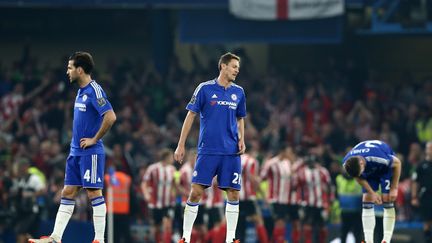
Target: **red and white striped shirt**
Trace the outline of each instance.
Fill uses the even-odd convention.
[[[172,165],[168,165],[164,166],[160,161],[149,166],[144,175],[143,179],[143,183],[146,183],[148,189],[151,196],[151,198],[148,204],[149,208],[159,208],[170,207],[174,205],[175,199],[173,191],[175,182],[174,179],[175,167]]]
[[[307,206],[322,208],[328,208],[334,196],[332,191],[331,184],[331,178],[329,173],[327,169],[322,166],[317,164],[312,167],[302,164],[297,170],[293,179],[293,186],[296,191],[300,193],[302,205]]]
[[[180,185],[186,192],[190,192],[191,188],[191,184],[192,178],[193,169],[190,163],[185,163],[180,169]],[[182,195],[182,203],[186,203],[186,202],[188,199],[188,195]]]
[[[295,192],[291,188],[291,178],[293,171],[293,166],[291,161],[287,159],[280,160],[279,155],[266,161],[261,171],[260,176],[263,180],[268,180],[269,184],[269,192],[267,196],[268,200],[272,203],[289,204],[297,204]]]
[[[1,106],[0,113],[0,121],[6,121],[10,119],[13,115],[17,113],[19,108],[24,101],[24,99],[23,95],[19,93],[12,92],[8,94],[7,94],[0,99]]]
[[[212,186],[206,189],[202,199],[202,204],[207,208],[221,207],[224,203],[224,197],[223,192],[220,188],[219,190],[216,180],[216,176],[212,181]]]
[[[241,156],[242,176],[241,187],[240,196],[240,200],[255,200],[256,198],[256,192],[257,190],[253,177],[256,177],[258,175],[259,167],[258,160],[254,157],[248,154],[244,154],[242,155]]]

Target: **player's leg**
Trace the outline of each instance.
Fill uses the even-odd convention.
[[[102,193],[104,176],[105,160],[105,154],[94,154],[92,155],[81,156],[81,161],[80,165],[81,173],[83,180],[83,187],[87,190],[87,194],[91,202],[93,211],[93,219],[94,229],[95,233],[94,240],[100,243],[104,243],[105,228],[106,222],[106,213],[107,211],[104,197]]]
[[[172,229],[173,221],[172,219],[174,215],[174,209],[170,207],[166,207],[168,208],[165,208],[165,214],[163,218],[162,225],[163,237],[162,235],[163,241],[165,243],[171,243],[172,233]]]
[[[383,216],[383,238],[382,242],[389,243],[392,237],[393,232],[396,218],[396,214],[394,205],[394,201],[390,201],[389,191],[392,177],[391,179],[391,172],[390,172],[383,176],[381,180],[381,184],[382,198],[384,211]]]
[[[65,229],[73,213],[75,204],[74,198],[82,185],[79,163],[80,157],[78,156],[68,156],[66,163],[65,174],[65,185],[62,191],[62,196],[59,208],[56,217],[54,227],[52,234],[48,237],[44,237],[40,239],[30,239],[29,242],[41,243],[60,242],[62,238]]]
[[[421,220],[422,218],[423,224],[424,242],[432,242],[432,195],[426,194],[428,193],[423,193],[423,194],[419,199],[419,204],[420,202],[419,209],[419,213]]]
[[[303,231],[304,243],[312,243],[313,241],[313,232],[314,214],[313,207],[307,206],[305,207],[304,208],[304,216],[302,222],[303,220]]]
[[[292,242],[295,243],[299,243],[300,241],[300,233],[301,227],[299,213],[298,209],[300,207],[296,205],[290,205],[289,203],[288,208],[289,218],[291,222],[292,227],[291,230],[291,234]]]
[[[249,210],[250,212],[249,205],[249,201],[244,200],[240,200],[239,205],[240,208],[242,208],[242,211],[239,212],[238,224],[236,230],[236,234],[242,243],[243,242],[245,241],[246,230],[247,222],[247,218],[249,215]]]
[[[205,187],[203,185],[197,184],[192,184],[190,194],[184,210],[183,229],[183,234],[182,239],[184,239],[184,242],[190,242],[191,235],[193,226],[196,218],[197,218],[199,206],[199,202],[201,199],[204,192]]]
[[[383,217],[383,238],[382,242],[389,243],[392,237],[393,232],[395,223],[396,215],[395,211],[394,202],[389,201],[389,197],[388,193],[382,195],[383,205],[384,210]]]
[[[206,235],[207,230],[207,226],[204,222],[204,217],[205,205],[201,205],[200,211],[199,209],[195,220],[194,225],[191,236],[191,243],[193,239],[194,242],[204,242],[204,239]]]
[[[288,204],[273,203],[272,205],[272,209],[274,221],[274,227],[271,234],[272,236],[272,242],[280,243],[286,241],[285,237],[286,231],[286,224],[288,209]]]
[[[227,201],[225,211],[225,215],[227,223],[227,227],[226,242],[229,243],[233,242],[235,238],[235,234],[238,221],[239,209],[239,191],[235,189],[229,188],[226,189],[227,197]]]
[[[363,202],[362,217],[362,221],[364,236],[366,243],[373,243],[375,225],[376,223],[374,207],[373,196],[370,194],[363,188]],[[373,180],[369,179],[368,182],[374,191],[378,191],[379,181],[377,180]]]
[[[204,188],[211,186],[213,178],[216,172],[218,164],[217,157],[219,156],[206,155],[198,154],[193,174],[191,190],[188,200],[185,207],[183,225],[183,234],[181,242],[185,242],[189,243],[192,231],[193,225],[198,213],[199,203],[204,193]]]
[[[225,214],[226,219],[227,223],[227,229],[226,242],[231,243],[235,238],[235,234],[238,220],[239,210],[239,192],[241,188],[241,165],[240,156],[236,155],[223,155],[225,156],[220,156],[222,161],[221,160],[221,165],[217,173],[218,184],[221,189],[225,189],[227,194],[227,200]]]
[[[160,242],[162,241],[161,236],[161,230],[160,230],[166,210],[163,208],[155,208],[151,209],[151,215],[152,219],[150,225],[152,234],[155,242]]]
[[[326,225],[328,218],[328,212],[324,211],[327,209],[315,207],[314,210],[315,211],[314,216],[314,224],[318,226],[319,231],[318,240],[319,243],[323,243],[328,242],[328,230]]]
[[[255,227],[258,240],[258,242],[263,243],[268,243],[269,241],[269,237],[265,226],[263,217],[261,213],[261,209],[256,200],[250,200],[251,205],[251,210],[250,214],[252,215],[251,217],[254,223],[255,223]]]

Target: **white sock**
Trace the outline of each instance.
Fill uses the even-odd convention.
[[[227,201],[225,215],[226,213],[227,228],[226,243],[231,243],[235,238],[235,234],[238,220],[239,210],[239,201]]]
[[[199,203],[195,203],[188,201],[187,201],[184,212],[183,231],[183,237],[187,243],[190,243],[191,234],[194,222],[197,216],[198,211],[199,207]]]
[[[103,196],[102,196],[92,199],[91,201],[93,209],[93,221],[95,233],[95,235],[94,239],[100,241],[100,243],[104,243],[104,238],[106,219],[106,206],[105,201]]]
[[[386,243],[390,243],[392,236],[394,228],[395,223],[395,219],[396,215],[394,205],[393,203],[384,203],[383,205],[384,209],[383,220],[383,231],[384,235],[383,239]]]
[[[59,208],[56,217],[54,228],[52,233],[50,237],[54,239],[56,241],[61,241],[64,231],[72,215],[74,210],[75,202],[73,199],[63,198],[61,198],[61,200]]]
[[[373,238],[374,234],[374,230],[376,222],[375,218],[374,203],[363,203],[362,218],[363,229],[366,243],[372,243],[374,242]]]

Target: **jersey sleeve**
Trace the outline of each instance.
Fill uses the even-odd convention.
[[[97,84],[96,83],[92,83],[93,88],[92,90],[93,94],[90,98],[91,102],[92,105],[99,114],[101,116],[106,112],[113,109],[112,106],[108,100],[106,95],[102,88]]]
[[[152,167],[149,167],[144,174],[143,178],[143,182],[147,182],[151,180],[153,170]]]
[[[265,161],[263,166],[259,174],[260,178],[264,180],[268,179],[270,171],[270,160],[266,160],[268,161]]]
[[[201,85],[199,85],[194,92],[194,93],[191,98],[191,99],[186,107],[187,110],[197,113],[200,113],[202,109],[203,105],[205,101],[204,100],[205,98],[203,89]]]
[[[236,114],[237,117],[240,118],[246,117],[246,98],[243,88],[242,90],[242,95],[238,105],[237,113]]]
[[[381,146],[379,146],[380,150],[382,151],[384,155],[389,161],[388,167],[391,167],[393,163],[393,159],[396,154],[395,153],[392,149],[388,144],[383,142]]]

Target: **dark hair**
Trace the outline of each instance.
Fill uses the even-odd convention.
[[[164,149],[160,150],[158,156],[159,154],[159,159],[161,160],[165,160],[163,159],[167,158],[167,156],[171,156],[173,155],[173,151],[171,149],[167,148],[162,148]]]
[[[354,157],[351,157],[347,160],[346,161],[344,165],[344,168],[348,175],[349,175],[352,177],[356,177],[360,176],[360,158],[356,156],[352,156]]]
[[[94,62],[92,56],[87,52],[83,52],[80,51],[76,52],[69,57],[70,58],[68,59],[73,61],[73,64],[76,68],[81,67],[84,71],[87,74],[91,74],[92,71],[94,67]]]
[[[220,69],[221,71],[221,66],[222,64],[226,64],[226,65],[233,59],[235,59],[239,61],[240,63],[240,57],[236,55],[231,53],[232,52],[228,52],[224,54],[220,57],[218,64],[219,71]]]

